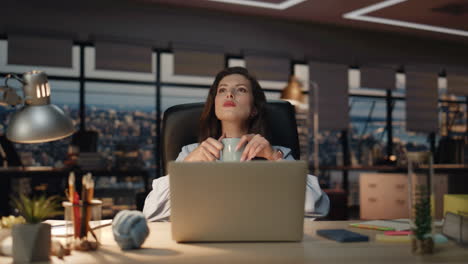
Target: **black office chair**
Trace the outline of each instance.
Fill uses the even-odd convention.
[[[189,144],[198,142],[199,122],[204,103],[192,103],[173,106],[169,108],[165,111],[162,123],[162,132],[161,163],[163,175],[167,175],[167,162],[175,160],[180,152],[182,147]],[[300,151],[294,107],[288,101],[271,101],[266,104],[267,123],[271,138],[271,144],[290,148],[295,159],[300,159]]]

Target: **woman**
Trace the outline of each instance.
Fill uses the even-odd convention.
[[[269,142],[265,119],[265,110],[266,98],[258,82],[244,67],[232,67],[221,71],[217,74],[213,84],[210,89],[200,120],[200,126],[199,143],[191,144],[183,147],[176,161],[192,162],[197,161],[214,161],[220,158],[220,152],[223,148],[222,138],[242,138],[236,148],[238,149],[245,147],[241,157],[241,161],[248,161],[259,158],[273,161],[282,160],[294,160],[290,149],[279,146],[272,146]],[[153,189],[146,198],[143,212],[149,221],[160,221],[169,220],[170,213],[169,186],[168,176],[164,176],[153,181]],[[308,175],[307,181],[305,212],[316,213],[324,215],[328,213],[329,205],[329,198],[321,191],[315,176]]]

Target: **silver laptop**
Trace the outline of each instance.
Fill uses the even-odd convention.
[[[305,161],[283,161],[279,162],[257,161],[250,162],[169,162],[169,173],[171,200],[172,239],[179,242],[242,241],[301,241],[303,236],[303,228],[305,193],[307,166]]]

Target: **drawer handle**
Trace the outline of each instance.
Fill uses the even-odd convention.
[[[405,200],[399,199],[395,201],[397,202],[396,203],[400,205],[404,205],[405,204]]]
[[[405,184],[397,184],[394,186],[398,189],[404,189],[406,187]]]
[[[377,186],[377,184],[373,183],[372,183],[367,186],[370,188],[376,188]]]
[[[368,201],[371,202],[375,202],[378,200],[375,198],[368,198]]]

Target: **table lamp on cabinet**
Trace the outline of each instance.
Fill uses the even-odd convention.
[[[289,101],[292,104],[296,106],[301,105],[305,103],[305,96],[303,93],[302,89],[303,87],[301,83],[298,79],[298,78],[293,75],[292,74],[289,79],[288,83],[284,89],[282,91],[281,95],[281,99]]]

